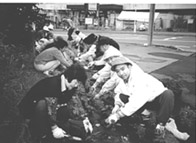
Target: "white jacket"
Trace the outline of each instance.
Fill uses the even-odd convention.
[[[153,100],[167,89],[160,81],[149,74],[143,72],[139,72],[132,67],[131,71],[132,69],[131,75],[129,78],[128,83],[125,83],[122,79],[119,83],[115,90],[116,95],[115,96],[115,105],[117,104],[121,106],[122,106],[121,109],[122,113],[128,116],[132,115],[134,113],[144,105],[145,103],[153,101]],[[121,94],[121,93],[129,96],[129,102],[124,105],[119,98],[119,94]]]

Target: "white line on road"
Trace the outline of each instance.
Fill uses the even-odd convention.
[[[165,41],[178,39],[183,37],[169,37],[171,38],[167,38],[163,39]]]

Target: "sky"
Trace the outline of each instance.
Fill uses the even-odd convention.
[[[171,4],[169,3],[174,4],[178,4],[183,3],[181,4],[185,3],[183,4],[191,3],[192,5],[192,3],[196,4],[195,0],[171,0],[173,1],[169,0],[160,1],[154,0],[0,0],[1,3],[22,3],[20,2],[25,3],[64,3],[77,4],[88,3],[92,3],[109,4],[126,4],[130,3],[128,4],[134,3],[132,4],[142,3],[142,4],[146,3],[150,4],[148,3],[158,3],[162,4],[160,3]]]

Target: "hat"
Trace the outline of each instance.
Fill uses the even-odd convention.
[[[48,31],[50,31],[54,29],[54,27],[51,23],[49,26],[45,26],[44,25],[43,30]]]
[[[49,31],[48,26],[44,26],[43,29],[43,30],[48,31]]]
[[[95,34],[92,33],[86,37],[83,41],[84,43],[88,44],[92,44],[96,41],[97,37]]]
[[[132,65],[132,64],[128,58],[121,56],[120,57],[116,57],[112,62],[111,64],[112,66],[111,70],[113,70],[114,71],[116,66],[119,65],[123,64],[127,64]]]
[[[53,30],[54,28],[54,27],[51,23],[48,27],[49,30]]]
[[[122,53],[118,50],[112,46],[108,45],[109,47],[108,48],[105,52],[102,59],[105,60],[111,57],[116,56],[122,56]]]

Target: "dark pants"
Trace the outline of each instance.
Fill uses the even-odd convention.
[[[68,34],[68,41],[72,41],[73,39],[72,35],[74,31],[75,28],[71,27],[70,27],[67,34]]]
[[[45,101],[46,100],[39,100],[41,101],[37,102],[36,106],[35,106],[33,114],[31,119],[30,120],[29,127],[32,137],[39,138],[40,138],[49,133],[50,133],[51,129],[50,128],[48,115],[47,104]]]
[[[51,123],[49,119],[47,104],[45,100],[41,100],[39,101],[38,101],[35,107],[34,113],[30,121],[29,127],[32,137],[34,137],[36,139],[41,139],[44,135],[52,137],[51,136]],[[64,107],[60,107],[57,111],[57,119],[56,123],[57,125],[68,133],[75,136],[83,138],[85,138],[85,133],[83,125],[83,121],[76,120],[72,120],[70,117],[69,108],[68,110],[67,106],[62,106]]]
[[[154,110],[154,108],[157,112],[157,123],[161,123],[165,124],[167,122],[171,115],[173,111],[174,105],[174,95],[172,91],[171,90],[167,90],[165,91],[156,98],[151,102],[146,103],[144,106],[139,109],[136,113],[140,113],[145,109],[150,109]],[[121,93],[120,98],[125,104],[128,102],[128,96],[123,94],[122,95]]]

